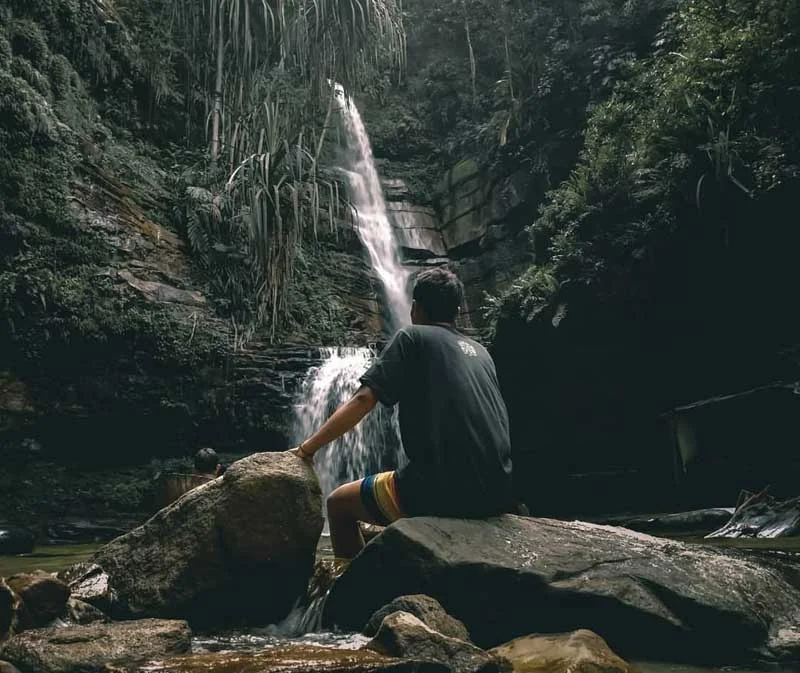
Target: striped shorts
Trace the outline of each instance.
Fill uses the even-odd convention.
[[[401,505],[397,489],[395,471],[390,471],[369,476],[363,479],[360,488],[360,497],[365,509],[374,519],[376,523],[386,526],[399,519],[406,517]]]

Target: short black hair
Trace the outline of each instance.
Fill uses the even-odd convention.
[[[456,274],[443,267],[436,267],[420,272],[416,277],[413,292],[413,298],[423,309],[427,318],[433,322],[454,322],[463,300],[464,292],[463,284]]]
[[[194,455],[194,466],[196,472],[203,473],[214,473],[219,464],[219,460],[216,452],[211,448],[202,448]]]

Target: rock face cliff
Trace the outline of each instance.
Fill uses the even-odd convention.
[[[406,265],[413,267],[447,264],[457,272],[465,284],[466,299],[461,318],[462,327],[476,329],[479,336],[486,325],[481,309],[485,302],[485,293],[494,294],[528,267],[532,260],[532,252],[527,237],[522,230],[528,222],[529,214],[526,201],[529,180],[523,171],[506,178],[495,177],[473,160],[463,160],[445,173],[438,185],[431,205],[416,204],[407,184],[400,178],[385,179],[384,186],[390,218]]]

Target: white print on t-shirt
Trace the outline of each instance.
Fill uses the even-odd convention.
[[[465,341],[458,341],[459,345],[461,349],[464,354],[470,357],[477,357],[478,355],[477,351],[473,345]]]

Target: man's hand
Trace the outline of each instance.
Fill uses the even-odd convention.
[[[288,452],[296,456],[305,462],[313,465],[313,456],[309,456],[305,454],[301,451],[299,446],[289,450]]]

